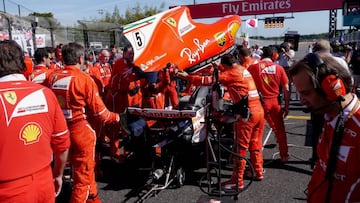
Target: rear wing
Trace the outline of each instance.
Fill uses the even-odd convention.
[[[144,108],[132,107],[128,107],[127,110],[129,114],[138,116],[150,119],[177,119],[190,118],[194,118],[199,115],[204,115],[205,111],[205,110],[204,106],[197,110],[176,110],[160,109]]]

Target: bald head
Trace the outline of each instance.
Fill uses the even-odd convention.
[[[110,52],[108,50],[104,49],[101,51],[101,56],[103,57],[100,57],[100,61],[104,64],[108,62],[110,58]]]
[[[330,43],[328,40],[322,39],[320,40],[314,44],[313,48],[313,52],[324,53],[329,53],[331,52],[331,48]]]

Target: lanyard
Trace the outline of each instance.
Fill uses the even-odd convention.
[[[324,202],[330,202],[330,198],[332,190],[334,174],[336,169],[337,156],[338,154],[340,145],[342,140],[345,127],[345,122],[347,122],[351,118],[358,108],[360,103],[360,101],[357,99],[356,103],[348,115],[344,120],[343,117],[343,111],[341,111],[341,115],[338,117],[335,128],[334,134],[332,140],[327,167],[326,170],[326,177],[329,181],[329,184],[326,197],[326,201]]]

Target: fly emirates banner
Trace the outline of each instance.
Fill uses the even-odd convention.
[[[191,15],[193,19],[200,18],[205,18],[220,17],[228,15],[238,15],[242,16],[251,15],[270,14],[279,13],[286,13],[297,12],[314,11],[340,9],[342,8],[342,0],[245,0],[241,1],[234,1],[213,3],[201,4],[190,5],[186,5],[190,10]]]

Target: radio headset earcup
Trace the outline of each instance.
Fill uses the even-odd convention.
[[[338,100],[340,96],[344,96],[346,93],[346,89],[345,85],[341,79],[337,75],[333,70],[331,75],[330,70],[320,57],[317,54],[313,53],[308,53],[304,58],[305,62],[312,68],[313,72],[312,81],[313,79],[314,86],[320,93],[324,95],[326,99],[332,102]]]
[[[327,100],[333,102],[333,101],[337,101],[340,98],[338,97],[345,96],[346,94],[346,90],[345,86],[343,82],[340,78],[335,75],[328,75],[322,80],[321,84],[321,88],[324,93],[325,93],[326,97]]]

